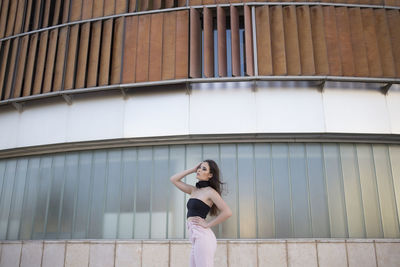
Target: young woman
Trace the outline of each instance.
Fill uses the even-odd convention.
[[[187,227],[192,247],[190,258],[190,267],[212,267],[214,262],[214,256],[217,245],[216,238],[213,232],[210,228],[228,219],[232,214],[231,210],[221,197],[221,185],[219,169],[216,163],[212,160],[205,160],[193,168],[173,175],[170,179],[173,184],[182,191],[190,195],[187,205],[188,210],[187,215]],[[180,181],[184,176],[196,172],[196,177],[199,181],[196,183],[196,187]],[[219,215],[207,223],[205,219],[209,211],[212,216]]]

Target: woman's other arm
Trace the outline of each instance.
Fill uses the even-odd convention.
[[[197,169],[201,163],[200,162],[197,166],[191,169],[186,170],[176,174],[170,177],[170,181],[179,189],[184,192],[190,195],[195,187],[191,185],[189,185],[181,181],[180,180],[186,176],[197,171]]]

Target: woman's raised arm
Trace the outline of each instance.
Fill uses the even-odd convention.
[[[194,168],[183,171],[176,174],[170,177],[170,181],[179,189],[184,192],[190,195],[195,188],[195,187],[191,185],[189,185],[181,181],[180,180],[185,177],[185,176],[190,174],[196,172],[201,163],[199,163]]]

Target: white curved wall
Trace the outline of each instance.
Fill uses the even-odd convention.
[[[134,92],[125,100],[120,94],[92,96],[75,96],[71,106],[63,101],[49,100],[47,104],[28,104],[21,113],[14,109],[0,109],[0,149],[69,142],[155,136],[240,133],[354,133],[400,134],[400,86],[393,86],[386,96],[376,89],[363,88],[358,84],[351,84],[352,88],[339,88],[336,83],[327,84],[323,92],[304,84],[303,88],[291,82],[275,83],[259,82],[255,91],[251,89],[251,83],[242,83],[232,83],[194,84],[189,95],[186,90],[170,90],[163,92]]]

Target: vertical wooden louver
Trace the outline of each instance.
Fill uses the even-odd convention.
[[[204,30],[203,37],[204,41],[203,42],[204,51],[203,55],[204,69],[204,76],[208,78],[210,77],[214,77],[214,42],[213,25],[213,21],[212,10],[206,7],[204,7],[203,12],[203,32]]]
[[[124,46],[123,70],[122,75],[122,83],[131,83],[135,82],[136,66],[136,51],[137,45],[138,39],[137,41],[138,17],[136,16],[126,17],[125,35]]]
[[[75,88],[84,88],[85,86],[86,74],[89,44],[90,34],[90,22],[89,24],[88,22],[81,25],[79,48],[78,56],[77,67],[75,82]]]
[[[301,6],[297,8],[297,13],[298,33],[299,37],[300,59],[302,75],[315,75],[314,53],[313,50],[312,33],[311,26],[310,11],[308,6]]]
[[[64,27],[60,29],[58,45],[57,50],[56,60],[54,73],[53,86],[53,91],[60,91],[62,88],[64,70],[67,48],[68,27]]]
[[[339,7],[334,10],[336,11],[337,33],[340,53],[341,57],[342,71],[344,76],[354,76],[355,71],[354,62],[353,52],[351,40],[350,26],[348,14],[346,7]]]
[[[113,26],[113,19],[109,19],[103,22],[102,42],[101,45],[100,61],[99,74],[99,80],[98,84],[101,86],[102,85],[108,85],[109,83],[110,68],[111,54],[112,34]]]
[[[17,56],[18,49],[19,43],[19,38],[15,38],[17,39],[13,39],[10,46],[10,50],[11,54],[10,53],[9,63],[7,67],[5,84],[4,93],[4,99],[7,99],[11,98],[13,78],[15,69],[15,63]]]
[[[25,68],[25,65],[27,53],[29,42],[29,37],[30,36],[26,35],[22,37],[20,52],[17,60],[17,64],[14,89],[13,97],[16,98],[21,96],[22,90],[23,77]]]
[[[391,42],[393,50],[394,62],[395,60],[396,77],[400,77],[400,26],[399,28],[400,22],[400,14],[398,10],[389,10],[387,11],[389,30],[390,30]]]
[[[121,83],[122,58],[123,52],[122,53],[123,48],[124,22],[124,17],[120,17],[115,19],[113,34],[113,39],[112,52],[111,56],[112,60],[111,63],[110,84],[117,84]]]
[[[192,8],[190,11],[190,72],[189,76],[192,78],[200,78],[202,75],[202,62],[201,58],[202,52],[202,46],[201,27],[200,14],[197,10]]]
[[[175,39],[176,33],[176,12],[168,12],[164,14],[163,29],[163,40],[162,63],[162,79],[164,80],[175,79],[175,72],[176,50],[176,43]]]
[[[227,56],[226,35],[226,17],[224,9],[220,6],[218,6],[217,9],[217,18],[218,46],[218,73],[219,77],[223,77],[227,76]]]
[[[272,44],[271,48],[272,52],[273,69],[274,75],[287,75],[286,58],[285,45],[283,20],[282,7],[280,6],[271,6],[270,11],[270,16],[271,34]]]
[[[50,31],[49,43],[48,45],[46,61],[45,69],[44,78],[42,89],[42,92],[45,93],[51,92],[53,78],[54,70],[54,65],[55,61],[57,44],[58,36],[58,29],[55,29]]]
[[[349,8],[349,22],[351,30],[351,35],[352,45],[354,60],[354,75],[357,76],[365,77],[369,76],[369,71],[365,43],[364,38],[362,21],[361,16],[361,12],[360,8]]]
[[[28,96],[31,94],[31,90],[33,77],[34,63],[35,65],[37,47],[38,39],[38,33],[36,33],[32,35],[31,34],[30,38],[28,54],[27,58],[26,67],[24,78],[24,80],[23,91],[22,96]],[[1,87],[1,82],[0,85]]]
[[[265,6],[256,8],[256,20],[257,40],[258,74],[262,76],[272,75],[273,73],[272,65],[271,42],[270,27],[269,10],[269,6]]]
[[[74,87],[75,71],[76,63],[76,59],[78,43],[79,25],[75,25],[71,26],[69,34],[68,51],[67,55],[65,71],[64,90],[71,89],[75,88]]]
[[[39,47],[36,64],[36,69],[34,77],[33,90],[32,94],[39,94],[41,93],[43,78],[45,64],[47,48],[48,38],[48,31],[44,31],[39,34],[40,38]]]
[[[232,68],[232,76],[239,76],[241,75],[240,64],[240,47],[239,26],[239,14],[236,6],[230,6],[231,38],[231,46]]]
[[[338,45],[338,39],[337,32],[336,19],[335,8],[332,6],[328,7],[323,7],[324,17],[324,27],[327,47],[329,68],[330,75],[338,76],[342,76],[342,67],[340,53]]]
[[[301,73],[300,57],[299,42],[297,27],[297,19],[295,6],[288,6],[283,8],[284,31],[285,39],[286,55],[287,67],[287,71],[288,75],[300,75]]]
[[[246,75],[253,76],[254,74],[254,69],[253,48],[252,27],[252,25],[251,10],[249,6],[245,5],[244,8],[244,12],[245,32],[245,51],[246,71],[245,69]]]
[[[93,2],[98,0],[83,0],[82,7],[82,18],[83,20],[92,18],[93,12]]]
[[[150,23],[151,15],[145,15],[139,17],[139,21],[138,40],[139,40],[137,49],[136,70],[136,82],[144,82],[148,81],[148,69],[149,57],[150,27]]]
[[[2,50],[3,56],[0,60],[0,98],[3,99],[2,94],[3,96],[4,90],[4,81],[5,83],[7,64],[10,47],[10,40],[5,40],[7,41],[3,41],[2,44],[1,48]]]
[[[157,81],[161,80],[162,72],[162,58],[163,36],[163,13],[157,14],[152,14],[151,18],[150,39],[150,44],[149,67],[149,81]]]
[[[189,42],[189,14],[187,10],[177,11],[176,44],[176,50],[175,67],[176,65],[175,74],[175,78],[179,79],[188,78],[188,70],[189,50],[189,46],[188,48]]]
[[[0,38],[3,38],[5,34],[5,32],[7,21],[7,15],[9,3],[9,1],[14,1],[12,0],[3,0],[0,16]]]
[[[101,21],[97,21],[92,23],[89,55],[87,79],[87,87],[93,87],[97,85],[98,74],[99,66],[99,58],[100,52],[102,23]]]
[[[312,32],[313,47],[316,75],[327,75],[329,72],[329,66],[328,59],[327,48],[324,29],[323,12],[321,6],[314,6],[316,7],[311,7],[310,14],[311,21],[312,27],[311,26]]]

